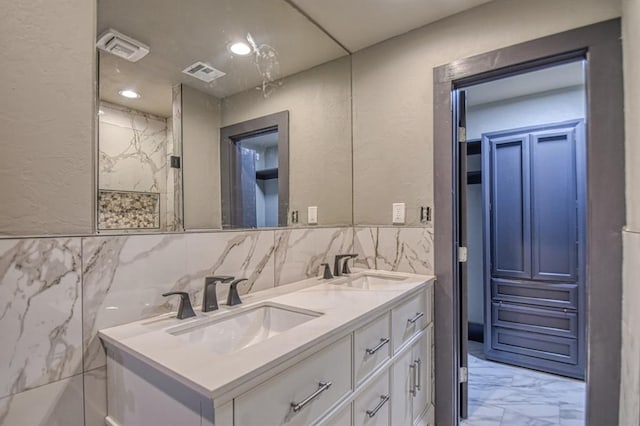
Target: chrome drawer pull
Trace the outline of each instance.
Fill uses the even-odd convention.
[[[367,348],[366,351],[367,354],[372,355],[376,353],[379,350],[386,344],[389,343],[390,339],[388,338],[381,338],[379,344],[373,348]]]
[[[416,313],[416,314],[413,318],[409,319],[408,320],[409,323],[413,324],[417,322],[420,318],[424,316],[424,313],[420,312],[418,313]]]
[[[291,404],[293,411],[297,413],[305,407],[309,403],[316,398],[322,393],[331,387],[332,383],[330,382],[320,382],[318,384],[319,388],[312,394],[299,403],[293,402]]]
[[[416,383],[415,388],[418,390],[422,389],[421,388],[421,359],[418,359],[413,362],[417,365],[416,378]]]
[[[366,413],[367,414],[369,418],[373,418],[377,413],[384,405],[390,398],[391,397],[387,394],[388,395],[382,395],[380,396],[381,400],[377,406],[372,410],[367,410]]]
[[[416,387],[416,380],[415,369],[416,371],[415,363],[413,363],[409,365],[410,371],[410,387],[409,392],[414,398],[417,394]]]

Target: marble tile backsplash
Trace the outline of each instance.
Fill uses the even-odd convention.
[[[354,250],[359,256],[356,260],[356,265],[365,268],[414,273],[419,274],[433,274],[434,270],[433,228],[427,227],[355,227],[354,232]]]
[[[352,252],[359,253],[358,266],[421,273],[432,273],[433,243],[431,228],[357,228],[345,227],[147,235],[122,235],[69,238],[0,239],[0,331],[4,342],[0,349],[0,361],[4,367],[0,376],[0,426],[29,425],[102,426],[106,412],[106,374],[104,350],[97,336],[98,330],[176,310],[178,300],[162,298],[161,293],[172,290],[185,290],[191,294],[194,307],[201,304],[204,277],[215,274],[230,275],[249,279],[238,288],[243,295],[319,275],[321,263],[332,262],[334,254]],[[222,301],[226,295],[227,286],[220,285],[218,295]]]

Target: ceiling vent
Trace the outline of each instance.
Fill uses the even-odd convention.
[[[99,49],[125,59],[131,62],[136,62],[148,54],[150,50],[149,47],[134,39],[118,32],[112,29],[109,29],[100,35],[96,44]]]
[[[202,62],[196,62],[183,70],[182,72],[186,74],[208,83],[227,74],[211,66]]]

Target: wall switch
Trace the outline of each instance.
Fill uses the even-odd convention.
[[[317,217],[318,211],[318,207],[316,206],[309,206],[308,209],[308,224],[317,224],[318,222],[318,215]]]
[[[299,211],[295,210],[291,212],[291,223],[298,223],[298,212]]]
[[[392,208],[392,223],[395,224],[404,224],[405,222],[405,203],[393,203]]]

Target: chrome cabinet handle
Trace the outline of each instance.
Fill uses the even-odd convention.
[[[408,320],[409,323],[413,324],[417,322],[420,318],[424,316],[424,313],[420,312],[418,313],[416,313],[416,314],[413,318],[409,319]]]
[[[372,410],[367,410],[366,413],[367,414],[369,418],[373,418],[377,413],[384,405],[390,398],[389,394],[385,395],[380,395],[381,400],[377,406]]]
[[[417,390],[421,390],[421,359],[419,358],[413,362],[415,363],[413,364],[417,365],[416,378],[416,383],[415,387]]]
[[[317,390],[302,401],[298,403],[294,402],[291,403],[291,406],[294,412],[296,413],[303,409],[306,405],[316,398],[322,393],[331,387],[332,383],[330,382],[319,382],[318,385],[319,386]]]
[[[389,343],[390,339],[388,338],[381,338],[379,344],[373,348],[367,348],[366,351],[367,354],[372,355],[376,353],[379,350],[386,344]]]
[[[415,369],[416,371],[415,363],[413,363],[409,366],[410,370],[410,386],[409,393],[413,396],[415,397],[417,393],[416,390],[416,380]]]

